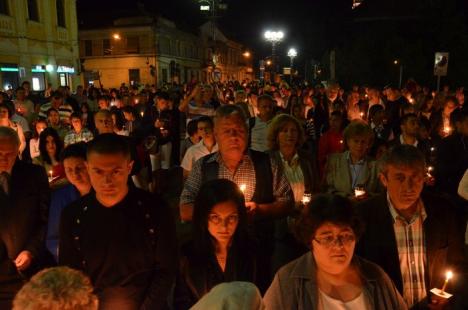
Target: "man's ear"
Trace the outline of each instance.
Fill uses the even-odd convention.
[[[380,172],[378,175],[379,179],[384,187],[386,188],[387,186],[388,181],[387,178],[384,173]]]
[[[127,166],[128,172],[130,174],[132,170],[134,163],[134,161],[132,160],[130,160]]]

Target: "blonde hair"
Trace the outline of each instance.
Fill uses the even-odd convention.
[[[299,121],[294,117],[290,115],[286,114],[279,114],[273,118],[269,127],[267,139],[268,139],[268,143],[269,149],[273,151],[279,149],[278,135],[281,130],[289,123],[293,123],[297,127],[298,133],[298,140],[296,146],[297,148],[301,147],[304,142],[305,142],[305,138],[304,131]]]
[[[81,272],[67,267],[54,267],[45,269],[41,271],[31,278],[29,282],[25,284],[17,294],[13,302],[13,310],[98,310],[98,301],[97,297],[93,292],[93,288],[88,277]]]

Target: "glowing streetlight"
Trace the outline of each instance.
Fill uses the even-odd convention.
[[[403,74],[403,66],[401,62],[399,61],[401,60],[395,59],[393,62],[394,65],[399,65],[399,88],[401,89]]]
[[[248,51],[246,51],[242,54],[245,58],[249,58],[251,55],[252,54]]]
[[[287,54],[288,57],[290,57],[290,83],[292,83],[293,65],[293,61],[296,56],[297,56],[297,52],[295,48],[290,48]]]
[[[264,33],[264,37],[266,41],[270,42],[272,45],[272,60],[274,61],[275,65],[273,69],[273,73],[276,73],[276,68],[277,62],[275,59],[276,44],[280,43],[283,39],[285,34],[281,31],[273,31],[269,30]]]
[[[113,39],[118,40],[122,39],[121,38],[120,34],[116,33],[115,33],[112,35]]]

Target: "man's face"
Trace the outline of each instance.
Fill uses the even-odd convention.
[[[63,160],[63,164],[66,176],[69,182],[77,188],[80,189],[89,189],[90,185],[90,181],[88,173],[86,169],[85,160],[79,157],[70,157]]]
[[[82,122],[80,118],[74,117],[71,119],[71,123],[75,132],[79,133],[82,129]]]
[[[2,172],[6,172],[10,174],[13,166],[15,162],[17,155],[18,155],[19,147],[11,138],[0,138],[0,173]]]
[[[16,96],[18,100],[23,101],[25,98],[25,91],[23,90],[19,90],[16,92]]]
[[[409,117],[411,118],[407,119],[405,123],[401,125],[402,132],[407,135],[410,136],[417,136],[419,131],[419,122],[417,118],[415,117]]]
[[[99,134],[108,133],[113,133],[114,128],[113,127],[113,121],[111,116],[108,116],[104,114],[98,113],[95,116],[95,126],[98,131]]]
[[[56,126],[58,125],[60,120],[59,115],[59,113],[55,111],[51,111],[49,114],[48,119],[49,123],[54,126]]]
[[[99,109],[106,110],[104,109],[109,109],[110,103],[105,99],[100,99],[98,102]]]
[[[263,100],[258,101],[257,107],[258,107],[259,116],[262,120],[267,121],[273,118],[273,103],[269,100],[265,99],[261,99]]]
[[[389,196],[396,210],[404,210],[413,206],[419,198],[424,185],[424,175],[425,171],[423,166],[400,166],[388,165],[386,173],[381,173],[379,177],[382,183],[386,188]]]
[[[169,104],[168,100],[159,98],[157,100],[156,98],[157,107],[160,111],[164,111],[169,109]]]
[[[338,96],[339,90],[338,88],[331,88],[327,90],[327,96],[330,101],[332,101],[336,100]]]
[[[100,154],[92,151],[88,156],[86,165],[91,184],[95,191],[97,196],[108,201],[112,201],[117,198],[123,193],[126,193],[128,188],[127,181],[134,162],[122,154]]]
[[[216,122],[214,130],[215,137],[218,144],[219,152],[224,156],[231,157],[231,155],[238,157],[242,156],[246,148],[247,144],[247,131],[241,117],[237,115],[232,115],[228,117],[221,118]]]
[[[54,96],[52,99],[51,104],[52,102],[52,107],[56,108],[57,109],[61,106],[63,102],[63,98],[59,96]]]
[[[206,122],[198,122],[197,125],[198,135],[201,139],[205,139],[205,137],[214,135],[213,134],[213,129],[210,123]]]

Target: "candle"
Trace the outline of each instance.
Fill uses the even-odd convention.
[[[447,271],[446,276],[446,278],[443,285],[442,290],[441,288],[442,293],[444,293],[447,285],[449,281],[453,276],[453,275],[452,271]]]
[[[305,205],[311,201],[311,194],[309,193],[304,193],[301,201],[303,205]]]
[[[141,111],[140,113],[141,117],[144,117],[144,111]]]
[[[435,147],[431,147],[430,150],[432,152],[436,151],[435,150]]]
[[[241,184],[239,187],[239,188],[244,195],[246,188],[246,184]]]
[[[138,104],[139,102],[139,100],[137,99],[135,99],[135,104]]]
[[[451,131],[451,127],[447,126],[445,126],[443,130],[444,130],[444,133],[448,135]]]
[[[357,198],[366,194],[366,192],[364,188],[362,187],[356,187],[354,191],[355,197]]]
[[[162,131],[164,130],[164,127],[161,127],[159,128],[161,132]]]
[[[53,178],[53,171],[51,170],[49,170],[49,182],[51,182]]]
[[[413,104],[414,103],[414,99],[412,98],[410,98],[409,101],[410,104]]]
[[[428,166],[427,169],[427,173],[426,173],[429,178],[433,177],[432,176],[431,172],[435,169],[434,168],[433,166]]]
[[[364,112],[360,112],[360,117],[363,118],[364,116]]]
[[[342,144],[345,142],[342,140],[340,140],[339,143]]]

